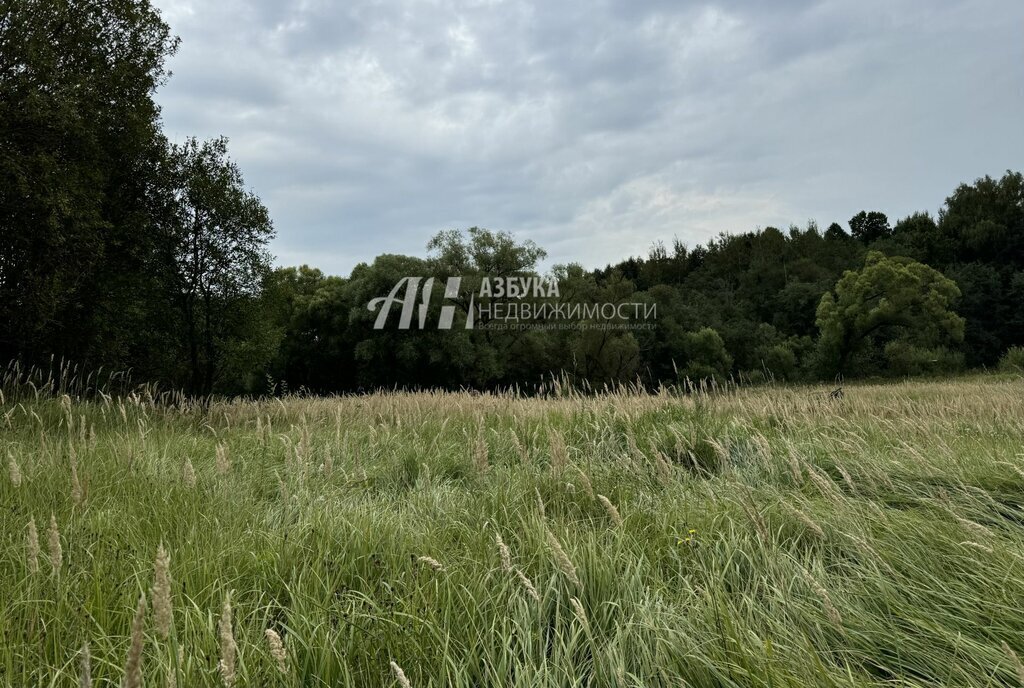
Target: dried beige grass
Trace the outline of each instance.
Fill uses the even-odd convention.
[[[535,491],[537,500],[538,508],[539,513],[542,519],[546,517],[545,508],[544,503],[538,488],[535,487]]]
[[[575,597],[571,597],[570,602],[575,614],[584,628],[589,630],[589,624],[587,616],[581,602]]]
[[[959,543],[960,545],[972,548],[984,552],[989,555],[994,554],[994,550],[990,547],[974,541],[965,541]]]
[[[539,594],[531,580],[526,575],[522,570],[518,568],[513,569],[520,581],[529,596],[537,602],[540,602],[540,598]]]
[[[502,570],[509,573],[512,570],[511,553],[508,547],[504,542],[500,534],[496,533],[495,538],[501,562]]]
[[[808,475],[812,482],[823,496],[831,500],[836,501],[844,499],[845,497],[830,477],[808,464],[806,467]]]
[[[477,435],[472,446],[472,457],[475,468],[480,472],[486,472],[489,468],[489,452],[485,434],[485,427],[482,421],[479,423]]]
[[[584,490],[591,498],[595,498],[595,491],[588,475],[581,469],[577,466],[572,466],[578,475]]]
[[[265,636],[267,640],[270,655],[275,661],[279,672],[283,674],[287,674],[287,656],[281,636],[274,630],[269,628],[265,630]]]
[[[217,445],[216,450],[216,470],[219,475],[225,475],[231,470],[231,463],[227,445],[223,443]]]
[[[556,564],[570,582],[577,586],[582,585],[575,566],[563,548],[556,536],[547,528],[546,533],[548,544]]]
[[[977,537],[986,538],[992,538],[994,535],[991,529],[981,524],[969,519],[954,515],[957,521],[967,530],[972,533]]]
[[[171,598],[170,557],[162,542],[158,548],[154,565],[154,581],[151,593],[155,627],[158,634],[161,638],[166,640],[169,635],[173,615]]]
[[[801,569],[808,584],[819,598],[831,623],[841,632],[845,633],[842,624],[842,619],[838,610],[835,606],[830,595],[823,585],[806,569]]]
[[[783,501],[783,504],[787,510],[809,530],[815,534],[819,538],[825,538],[825,533],[821,526],[817,523],[807,514],[797,507],[792,505],[787,502]]]
[[[279,495],[282,501],[287,504],[290,499],[290,491],[288,485],[280,473],[275,472],[278,484]]]
[[[1024,686],[1024,664],[1010,646],[1004,641],[1002,641],[1001,646],[1004,653],[1010,661],[1013,666],[1019,682]]]
[[[92,684],[91,671],[91,656],[88,642],[83,644],[80,653],[80,671],[79,688],[91,688]]]
[[[795,484],[802,485],[804,481],[804,477],[802,464],[799,458],[796,454],[794,447],[790,446],[788,453],[789,466]]]
[[[144,644],[144,626],[146,607],[146,601],[145,596],[140,596],[132,623],[130,644],[125,666],[125,672],[121,688],[141,688],[143,679],[142,668],[142,659]]]
[[[39,570],[39,560],[40,548],[37,527],[33,516],[29,521],[27,529],[26,546],[27,565],[30,572],[36,574]]]
[[[748,487],[746,491],[738,501],[754,527],[760,540],[764,542],[770,541],[771,537],[769,530],[765,521],[752,496],[750,489]]]
[[[74,458],[74,454],[72,454],[71,467],[71,491],[72,501],[75,506],[81,506],[83,499],[83,491],[78,472],[78,463],[76,458]]]
[[[236,678],[236,667],[237,645],[233,635],[232,624],[232,610],[229,592],[225,597],[222,612],[218,624],[218,630],[220,650],[220,658],[218,666],[224,685],[229,688],[234,685]]]
[[[48,533],[48,539],[49,555],[52,571],[54,575],[59,575],[61,571],[63,562],[63,553],[60,538],[60,534],[55,516],[52,512],[50,522]]]
[[[191,489],[195,488],[196,484],[196,474],[190,458],[186,457],[182,470],[182,480],[187,487]]]
[[[401,688],[411,688],[411,684],[403,670],[393,659],[390,663],[390,667],[395,676],[396,680]]]
[[[631,428],[628,428],[625,433],[628,455],[636,461],[640,463],[644,462],[646,458],[639,448]]]
[[[653,438],[650,442],[650,447],[655,465],[660,479],[664,482],[670,481],[672,477],[672,466],[670,462],[663,452],[658,447]]]
[[[852,477],[842,464],[836,462],[835,467],[839,472],[847,486],[853,494],[859,494],[855,483]]]
[[[550,466],[553,473],[560,475],[564,468],[568,460],[568,452],[564,438],[560,432],[556,429],[550,428],[548,432],[549,445],[550,449]]]
[[[431,557],[423,555],[425,556],[418,556],[417,561],[427,566],[436,571],[444,571],[445,569],[443,565],[437,560]]]
[[[20,487],[23,479],[20,467],[13,455],[14,454],[8,453],[8,468],[10,480],[14,487]]]
[[[521,441],[514,429],[511,432],[511,439],[513,447],[520,460],[521,464],[526,465],[530,464],[531,460],[528,451]]]
[[[609,516],[616,526],[623,526],[623,520],[617,508],[605,495],[597,494],[597,499],[602,505]]]

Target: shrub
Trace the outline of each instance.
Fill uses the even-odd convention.
[[[948,374],[960,370],[963,366],[963,354],[941,347],[928,348],[915,346],[903,340],[895,340],[885,346],[884,353],[890,371],[897,376],[909,376],[933,374]]]
[[[1021,374],[1024,374],[1024,347],[1015,346],[1009,348],[1000,359],[999,364],[1000,370]]]

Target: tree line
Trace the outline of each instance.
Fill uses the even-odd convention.
[[[273,269],[267,246],[274,232],[268,211],[247,187],[224,138],[168,142],[153,95],[169,76],[165,66],[179,42],[147,0],[0,0],[0,357],[39,363],[53,356],[74,360],[87,369],[131,369],[134,377],[199,394],[300,390],[331,392],[388,387],[527,387],[555,374],[593,385],[635,381],[652,387],[687,379],[816,380],[844,377],[941,374],[996,365],[1024,344],[1024,178],[1017,171],[959,186],[947,199],[936,217],[921,212],[893,223],[881,212],[861,212],[842,225],[773,228],[719,236],[700,246],[656,243],[647,254],[593,271],[571,263],[550,269],[564,300],[576,303],[656,303],[657,325],[648,329],[374,329],[369,301],[387,294],[405,276],[461,277],[470,291],[484,277],[532,275],[546,255],[542,248],[484,228],[440,231],[420,256],[386,255],[356,266],[348,276],[330,276],[310,266]],[[465,319],[469,304],[460,297],[458,318]]]

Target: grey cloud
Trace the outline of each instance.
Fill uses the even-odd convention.
[[[679,2],[673,0],[529,2],[452,0],[380,2],[156,0],[183,41],[171,81],[158,95],[169,133],[227,136],[249,183],[268,204],[280,234],[273,247],[282,263],[308,262],[340,274],[382,252],[419,253],[436,230],[477,224],[510,231],[548,247],[552,262],[579,260],[591,267],[644,251],[654,240],[678,236],[694,244],[722,231],[744,231],[760,226],[846,219],[865,206],[899,216],[920,209],[934,209],[958,182],[1020,165],[1024,142],[1014,116],[1024,105],[1019,32],[1024,6],[1005,0],[822,0]]]

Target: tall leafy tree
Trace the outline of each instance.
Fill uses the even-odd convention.
[[[238,363],[232,354],[248,357],[248,367],[266,362],[273,353],[273,341],[252,350],[240,346],[260,332],[260,310],[257,305],[270,270],[270,257],[265,246],[275,233],[267,210],[258,197],[247,190],[238,166],[228,157],[227,140],[222,137],[201,142],[194,138],[170,148],[168,173],[172,220],[167,228],[173,239],[177,302],[181,310],[185,353],[189,362],[188,386],[194,393],[210,393],[227,371]]]
[[[165,62],[178,43],[147,0],[0,0],[0,355],[34,354],[37,359],[48,353],[68,355],[92,365],[137,366],[145,376],[158,373],[162,336],[160,309],[147,301],[163,287],[151,261],[157,252],[150,198],[164,148],[153,91],[166,79]]]

